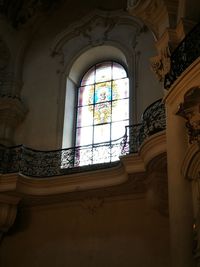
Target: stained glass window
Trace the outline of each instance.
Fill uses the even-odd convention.
[[[79,157],[84,157],[79,159],[80,165],[91,164],[102,162],[102,157],[104,162],[108,162],[118,160],[112,154],[108,147],[102,147],[97,149],[95,145],[104,142],[109,142],[111,144],[117,139],[123,136],[125,132],[125,126],[129,124],[129,83],[126,71],[123,66],[118,63],[109,61],[97,64],[90,68],[83,77],[78,91],[77,106],[76,133],[75,146],[91,145],[90,156],[87,163],[83,153],[79,153]],[[107,158],[101,154],[106,152]]]

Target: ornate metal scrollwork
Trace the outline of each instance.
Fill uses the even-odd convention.
[[[179,45],[174,51],[171,56],[171,67],[169,72],[165,75],[164,86],[165,89],[169,89],[174,82],[187,68],[189,66],[193,63],[195,59],[197,59],[200,55],[200,24],[197,24],[192,30],[183,40]]]
[[[107,142],[83,146],[51,151],[39,151],[28,148],[21,145],[9,148],[4,146],[0,146],[0,173],[13,173],[18,172],[24,175],[35,177],[46,177],[55,176],[89,170],[111,167],[118,164],[120,156],[132,153],[137,153],[140,146],[146,138],[160,131],[165,129],[165,115],[164,106],[160,99],[148,107],[143,115],[143,119],[142,123],[126,127],[126,132],[124,136],[111,142]]]
[[[126,153],[137,153],[139,149],[139,148],[144,141],[145,139],[154,134],[163,130],[165,130],[166,126],[166,122],[165,109],[164,105],[162,102],[162,100],[158,100],[148,107],[144,112],[142,118],[142,123],[140,124],[128,126],[126,128],[126,136],[127,144],[123,147],[126,151]]]

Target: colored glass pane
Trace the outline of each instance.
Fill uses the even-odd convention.
[[[87,145],[92,143],[93,131],[93,127],[91,126],[92,127],[87,127],[79,128],[77,129],[76,140],[76,146],[80,146]]]
[[[94,84],[95,80],[94,81],[95,77],[95,67],[92,67],[92,68],[88,70],[88,71],[84,76],[82,79],[81,84],[81,86],[87,85]]]
[[[128,120],[124,120],[126,121],[123,121],[112,123],[111,138],[111,140],[115,140],[121,138],[123,135],[124,137],[125,131],[125,125],[126,127],[129,123]]]
[[[94,124],[97,124],[110,122],[111,118],[111,102],[101,102],[103,103],[96,104],[94,110]]]
[[[78,106],[82,106],[86,105],[93,104],[94,92],[94,86],[90,85],[91,86],[84,86],[79,88],[78,99]]]
[[[96,72],[95,81],[96,83],[100,82],[107,81],[111,80],[112,76],[111,74],[112,74],[111,64],[109,61],[108,63],[104,63],[96,65]]]
[[[126,71],[125,70],[121,65],[117,63],[113,63],[112,76],[113,80],[118,79],[124,78],[127,77]]]
[[[79,107],[77,110],[77,127],[79,127],[88,126],[93,124],[93,105],[89,106]]]
[[[104,83],[99,83],[95,85],[95,91],[94,98],[94,102],[97,103],[108,101],[111,101],[112,93],[111,82],[102,82]]]
[[[113,105],[112,112],[112,121],[116,121],[125,120],[129,118],[129,108],[128,103],[129,103],[128,99],[123,99],[125,100],[118,100],[111,102],[113,103],[112,107]]]
[[[115,90],[113,90],[113,100],[118,99],[128,98],[129,96],[129,87],[128,78],[125,78],[121,79],[118,80],[114,81],[113,80],[113,84],[115,88]]]
[[[80,146],[77,155],[75,157],[75,162],[76,166],[81,166],[90,164],[108,162],[118,160],[118,156],[120,153],[121,145],[112,140],[120,139],[125,133],[125,126],[128,125],[129,109],[129,84],[126,72],[120,64],[113,62],[106,62],[97,64],[86,73],[83,78],[78,92],[77,107],[76,139],[76,146]],[[95,143],[102,143],[105,142],[111,142],[113,146],[106,144],[96,146]],[[82,146],[92,144],[92,146],[82,147],[81,146]]]
[[[106,124],[104,125],[100,125],[94,126],[94,143],[96,143],[105,142],[110,140],[110,124]]]

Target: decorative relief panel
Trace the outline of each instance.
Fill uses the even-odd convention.
[[[139,35],[143,30],[143,24],[138,20],[133,18],[129,15],[122,11],[110,12],[105,12],[98,10],[96,10],[90,14],[86,17],[82,18],[78,23],[73,24],[60,34],[56,38],[51,50],[51,55],[53,56],[57,55],[61,55],[62,51],[65,45],[67,48],[67,42],[75,38],[79,38],[79,42],[82,42],[85,47],[84,43],[87,42],[89,45],[94,46],[102,45],[106,42],[112,40],[113,43],[115,37],[111,33],[119,27],[124,25],[128,25],[132,27],[133,38],[132,43],[135,43],[135,37]],[[80,51],[80,45],[79,48]]]

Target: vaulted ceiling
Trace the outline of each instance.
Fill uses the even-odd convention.
[[[116,1],[108,0],[95,0],[97,1],[89,0],[84,1],[80,0],[75,1],[69,0],[11,0],[0,0],[0,14],[7,18],[14,28],[19,28],[20,26],[25,24],[39,14],[42,14],[52,12],[56,9],[65,7],[64,8],[66,11],[66,16],[70,16],[75,13],[77,16],[80,12],[81,15],[84,8],[86,10],[88,9],[90,10],[94,8],[99,8],[105,10],[126,9],[127,1],[125,0],[114,0]]]

